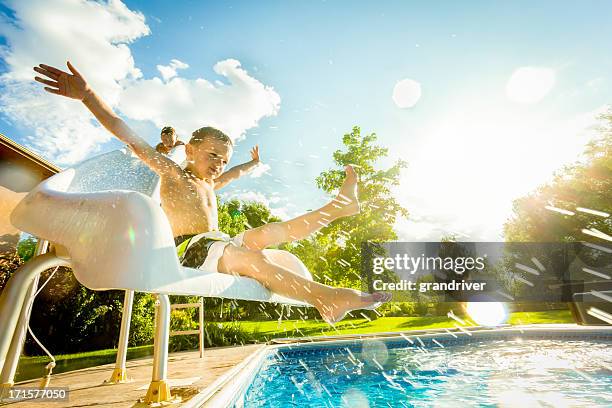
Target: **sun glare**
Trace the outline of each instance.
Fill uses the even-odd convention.
[[[511,101],[529,104],[537,102],[544,98],[550,92],[554,85],[556,80],[556,75],[554,70],[549,68],[533,67],[521,67],[514,71],[506,86],[506,92],[507,96]]]
[[[414,135],[416,141],[398,146],[398,150],[410,164],[402,173],[400,187],[394,192],[402,204],[411,210],[413,223],[404,228],[407,237],[436,240],[451,233],[465,233],[460,237],[475,240],[495,240],[501,238],[502,226],[512,213],[512,201],[526,194],[549,180],[560,167],[573,161],[582,150],[585,143],[592,135],[597,112],[590,112],[580,116],[551,118],[534,111],[525,112],[522,107],[508,108],[506,101],[485,101],[464,96],[461,106],[441,113]],[[545,154],[554,150],[555,154]]]
[[[468,302],[466,308],[467,311],[471,318],[478,324],[482,326],[498,326],[506,321],[507,317],[507,312],[502,302]]]

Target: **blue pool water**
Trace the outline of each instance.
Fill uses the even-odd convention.
[[[384,341],[370,340],[312,346],[280,348],[266,358],[257,374],[237,405],[251,407],[448,407],[468,406],[489,407],[541,406],[546,407],[611,407],[612,401],[612,334],[588,338],[537,338],[520,334],[494,338],[481,338],[460,334],[465,338],[445,336],[419,338],[415,336]]]

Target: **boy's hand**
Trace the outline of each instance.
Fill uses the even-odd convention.
[[[258,163],[260,162],[259,151],[258,145],[257,145],[253,148],[252,148],[250,152],[252,159],[253,162]]]
[[[47,79],[36,76],[34,79],[38,82],[49,86],[43,88],[48,92],[67,97],[79,100],[83,100],[86,96],[89,90],[89,86],[82,76],[70,62],[66,63],[72,75],[56,68],[41,63],[38,67],[34,67],[34,71],[43,75],[49,79]]]

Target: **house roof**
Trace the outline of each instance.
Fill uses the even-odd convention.
[[[17,143],[1,133],[0,134],[0,146],[2,146],[0,153],[0,160],[5,159],[5,156],[16,156],[23,160],[24,159],[30,163],[43,168],[49,173],[54,174],[60,172],[61,168],[46,160],[25,147]]]

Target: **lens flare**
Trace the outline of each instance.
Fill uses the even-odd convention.
[[[131,245],[134,246],[135,241],[136,237],[135,236],[135,232],[132,226],[131,225],[128,229],[128,237]]]
[[[508,315],[503,303],[499,302],[468,302],[466,308],[467,312],[476,323],[482,326],[497,326],[505,322],[508,316]]]

